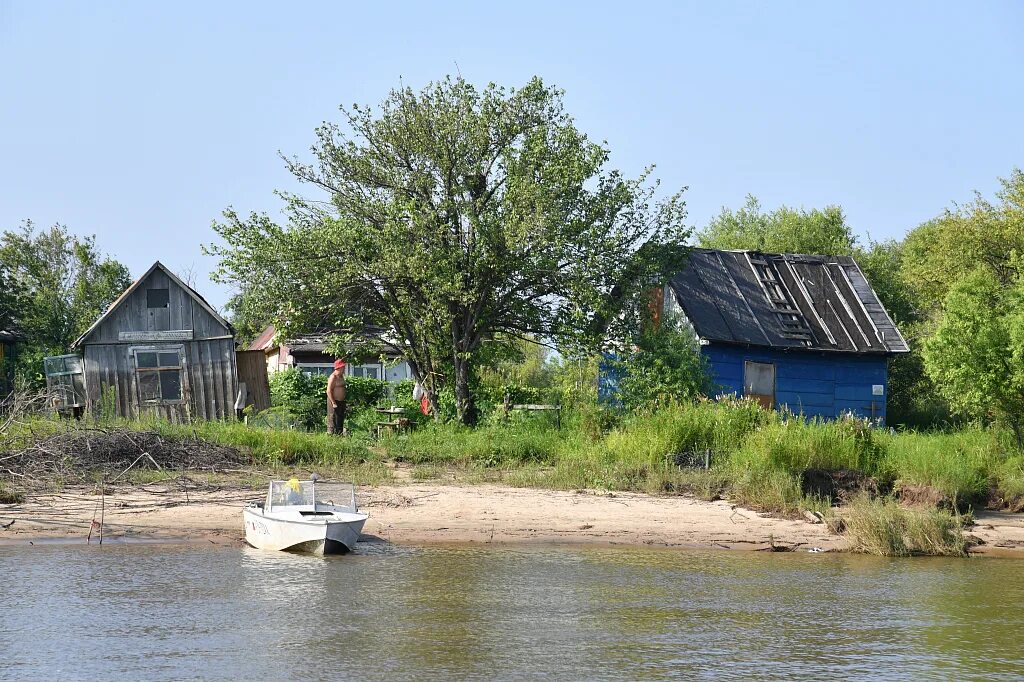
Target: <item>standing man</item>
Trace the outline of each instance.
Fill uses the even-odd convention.
[[[334,370],[328,380],[326,392],[328,409],[328,434],[344,435],[344,422],[346,410],[346,388],[344,372],[345,362],[339,359],[334,362]]]

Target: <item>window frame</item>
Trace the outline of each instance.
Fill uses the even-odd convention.
[[[130,346],[129,351],[133,372],[133,379],[136,386],[136,393],[140,407],[185,404],[188,390],[187,377],[187,363],[184,345],[180,344],[158,345]],[[162,392],[163,386],[159,376],[162,372],[177,371],[179,380],[179,397],[175,399],[165,399]],[[159,399],[145,399],[143,395],[141,375],[151,373],[156,374],[160,395]],[[157,367],[139,367],[138,357],[140,353],[157,353]],[[159,355],[165,353],[175,353],[178,357],[178,364],[174,366],[161,367]]]

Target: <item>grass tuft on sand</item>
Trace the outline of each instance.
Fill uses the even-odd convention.
[[[933,556],[967,556],[968,544],[962,529],[962,522],[959,516],[946,510],[931,509],[925,510],[904,507],[892,498],[870,498],[865,494],[854,498],[841,512],[845,535],[848,541],[850,551],[881,556],[901,557],[922,555]]]

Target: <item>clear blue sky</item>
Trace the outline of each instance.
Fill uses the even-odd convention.
[[[199,290],[220,307],[230,293],[205,279],[215,263],[201,254],[200,244],[213,240],[210,224],[226,206],[280,215],[275,189],[297,189],[276,153],[306,155],[318,123],[338,119],[338,104],[377,103],[401,80],[415,88],[459,69],[469,81],[520,85],[536,74],[566,90],[566,106],[586,133],[609,142],[615,165],[632,174],[653,162],[666,190],[687,186],[691,224],[702,225],[724,206],[737,207],[750,192],[766,207],[842,205],[855,229],[876,238],[897,237],[977,189],[991,195],[999,177],[1024,164],[1024,2],[900,3],[553,2],[223,3],[0,2],[0,228],[11,229],[27,218],[42,226],[61,221],[76,233],[97,235],[99,245],[139,274],[157,258],[174,269],[195,269]]]

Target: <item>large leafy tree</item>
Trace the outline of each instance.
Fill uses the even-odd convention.
[[[0,262],[0,330],[13,330],[25,311],[25,298],[22,288],[10,269],[4,263]]]
[[[823,209],[803,210],[783,206],[773,211],[765,212],[756,198],[748,195],[745,205],[737,210],[725,208],[696,234],[698,245],[705,248],[757,250],[767,252],[839,255],[851,254],[856,244],[856,237],[846,222],[842,209],[837,206],[828,206]]]
[[[1024,172],[1015,168],[1008,178],[1000,178],[1001,187],[993,203],[977,193],[973,201],[946,211],[940,216],[919,226],[906,236],[903,247],[902,276],[924,311],[931,313],[939,310],[952,286],[969,276],[979,267],[990,273],[1000,285],[1006,287],[1011,285],[1016,274],[1012,254],[1024,254]]]
[[[279,303],[273,317],[283,330],[319,328],[358,330],[403,353],[436,409],[438,388],[447,383],[454,386],[458,416],[467,424],[475,419],[471,383],[484,343],[509,343],[518,338],[544,338],[577,345],[595,345],[618,325],[629,326],[631,316],[623,314],[639,289],[653,285],[682,263],[686,236],[684,204],[678,194],[657,205],[648,175],[630,180],[608,167],[609,150],[581,133],[563,107],[562,93],[535,79],[519,89],[507,90],[492,84],[480,91],[462,79],[448,78],[417,92],[407,88],[393,91],[378,108],[342,107],[343,125],[327,124],[318,129],[312,164],[293,159],[287,163],[295,177],[322,191],[318,197],[286,195],[288,223],[281,227],[262,214],[244,218],[229,210],[215,229],[224,243],[209,249],[221,257],[220,279],[244,287],[248,296]]]
[[[934,334],[926,341],[924,358],[928,372],[956,412],[978,419],[1003,421],[1011,427],[1019,445],[1024,445],[1024,279],[1021,275],[1019,258],[1010,261],[1017,264],[1013,269],[1018,271],[1012,286],[1006,286],[992,269],[980,267],[950,288],[944,301],[943,314]]]
[[[71,234],[65,226],[57,225],[45,230],[37,230],[29,220],[17,231],[5,231],[0,238],[0,270],[6,270],[22,295],[17,327],[23,338],[23,349],[18,359],[19,371],[29,376],[37,376],[41,369],[40,359],[46,355],[67,352],[70,345],[113,301],[131,282],[128,270],[124,265],[100,253],[96,246],[94,237],[81,237]]]

